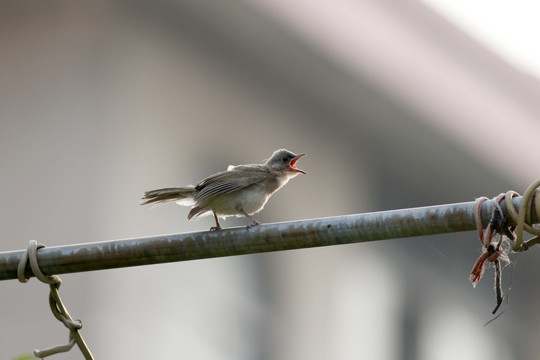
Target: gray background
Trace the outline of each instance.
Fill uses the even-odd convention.
[[[261,162],[279,147],[309,154],[298,163],[309,174],[296,177],[270,200],[258,219],[271,222],[466,201],[512,189],[521,191],[538,176],[537,151],[539,81],[513,68],[416,1],[363,1],[343,4],[355,9],[321,17],[299,2],[293,19],[258,1],[159,1],[0,2],[0,81],[1,251],[23,249],[31,238],[50,246],[209,229],[212,218],[187,222],[187,209],[172,205],[151,209],[138,205],[143,190],[193,183],[232,164]],[[97,359],[478,359],[531,359],[539,352],[537,248],[518,257],[509,310],[495,322],[484,328],[494,304],[492,269],[475,290],[466,279],[481,247],[473,232],[456,234],[64,275],[61,295],[73,317],[83,319],[83,335]],[[0,283],[0,358],[6,359],[67,341],[67,330],[52,317],[47,304],[48,288],[34,279],[28,285],[9,280]],[[83,358],[76,349],[55,359]],[[229,219],[223,226],[244,225],[245,220]],[[509,266],[504,272],[505,289],[512,272]],[[348,25],[342,37],[332,30]]]

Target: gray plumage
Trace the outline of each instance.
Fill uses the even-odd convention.
[[[197,219],[213,213],[216,221],[216,226],[211,229],[216,230],[221,228],[217,217],[238,216],[248,216],[253,222],[250,226],[260,224],[251,216],[263,209],[269,197],[287,183],[289,179],[304,171],[296,168],[296,161],[305,154],[297,155],[285,149],[275,150],[271,157],[262,164],[231,166],[226,170],[210,176],[200,182],[195,186],[189,185],[184,187],[166,188],[148,191],[144,193],[142,204],[153,204],[157,205],[174,201],[181,205],[192,206],[187,219]]]

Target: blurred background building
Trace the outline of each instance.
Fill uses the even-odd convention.
[[[138,205],[143,190],[193,183],[232,164],[260,162],[280,147],[309,154],[298,163],[309,174],[297,177],[272,198],[258,219],[271,222],[466,201],[512,189],[520,191],[539,176],[538,157],[540,86],[533,69],[492,46],[489,28],[474,34],[475,18],[464,20],[435,1],[383,1],[159,0],[155,1],[5,2],[0,3],[0,182],[2,194],[0,238],[2,251],[23,249],[31,238],[50,246],[209,229],[212,218],[187,222],[187,209],[172,205],[151,209]],[[538,248],[520,255],[513,277],[510,307],[497,321],[485,327],[495,303],[491,269],[475,290],[466,279],[481,249],[474,232],[65,275],[60,293],[73,317],[83,319],[83,335],[97,359],[280,359],[537,359],[540,329]],[[67,330],[49,313],[47,286],[34,280],[24,285],[11,281],[0,282],[0,359],[7,359],[67,341]],[[517,4],[507,10],[501,28],[513,29],[530,18],[521,19]],[[83,358],[75,349],[54,359]],[[511,266],[504,270],[504,289],[510,285]],[[245,220],[225,220],[224,226],[245,225]],[[492,4],[479,11],[493,16]]]

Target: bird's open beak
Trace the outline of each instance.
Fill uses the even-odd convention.
[[[302,174],[306,174],[304,170],[298,169],[296,166],[296,162],[303,156],[307,154],[299,154],[292,159],[290,160],[289,165],[290,171],[304,173]]]

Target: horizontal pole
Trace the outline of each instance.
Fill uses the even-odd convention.
[[[164,235],[149,237],[40,248],[37,253],[38,262],[41,269],[46,275],[69,273],[210,258],[353,243],[475,230],[474,201],[461,203],[350,215],[260,225],[249,228],[239,227],[215,231]],[[0,280],[17,279],[17,265],[25,251],[0,252]],[[482,220],[485,226],[489,221],[493,200],[485,201],[482,207]],[[515,207],[519,208],[521,197],[514,197],[513,202]],[[27,277],[33,276],[28,265],[25,273]],[[504,200],[501,205],[506,214],[506,208]],[[535,212],[533,221],[537,218]]]

